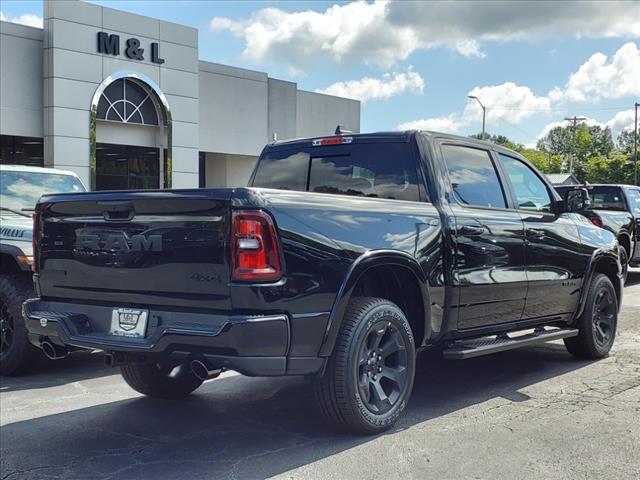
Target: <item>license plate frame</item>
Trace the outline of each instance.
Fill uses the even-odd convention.
[[[134,338],[144,338],[146,334],[146,329],[148,321],[148,310],[142,309],[128,308],[122,307],[120,308],[114,308],[112,311],[110,334],[116,336]]]

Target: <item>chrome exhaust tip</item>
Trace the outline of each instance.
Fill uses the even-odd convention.
[[[194,376],[203,381],[210,379],[215,378],[220,375],[222,369],[209,369],[207,365],[202,361],[197,359],[190,362],[190,369]]]
[[[66,357],[69,353],[68,349],[56,345],[47,340],[46,340],[41,343],[41,348],[45,356],[51,360],[58,360]]]

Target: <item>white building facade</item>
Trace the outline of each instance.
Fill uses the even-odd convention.
[[[358,101],[298,90],[296,83],[273,79],[264,73],[198,60],[198,29],[73,0],[44,0],[44,29],[0,21],[0,157],[1,163],[20,163],[73,170],[92,189],[175,188],[245,186],[260,150],[275,136],[280,139],[332,134],[337,124],[355,132],[360,130],[360,105]]]

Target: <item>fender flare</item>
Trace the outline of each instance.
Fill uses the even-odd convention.
[[[30,272],[31,270],[30,266],[26,266],[20,263],[15,260],[17,256],[21,256],[25,255],[21,248],[17,246],[4,243],[0,243],[0,255],[7,255],[12,257],[16,263],[19,269],[26,272]]]
[[[620,309],[622,302],[623,290],[624,288],[622,274],[622,269],[620,264],[618,250],[619,246],[616,244],[616,249],[606,249],[602,248],[594,251],[587,267],[584,278],[584,282],[580,294],[578,308],[573,318],[574,323],[582,314],[586,305],[587,292],[596,272],[596,265],[602,261],[611,261],[617,265],[618,286],[614,282],[614,287],[618,296],[618,310]]]
[[[425,338],[429,337],[431,329],[430,324],[430,297],[427,285],[427,278],[422,268],[413,256],[405,252],[393,250],[375,250],[368,251],[356,259],[350,268],[338,291],[332,307],[319,353],[319,357],[327,357],[331,355],[336,342],[344,314],[353,294],[355,288],[363,274],[372,268],[383,266],[398,266],[410,270],[419,282],[425,316],[424,320]]]

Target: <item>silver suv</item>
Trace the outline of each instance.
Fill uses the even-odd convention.
[[[70,171],[17,165],[0,165],[0,375],[13,375],[22,373],[28,369],[37,351],[28,341],[21,312],[21,306],[24,300],[34,296],[31,275],[32,249],[32,211],[41,195],[47,193],[84,192],[86,189],[76,174]]]

